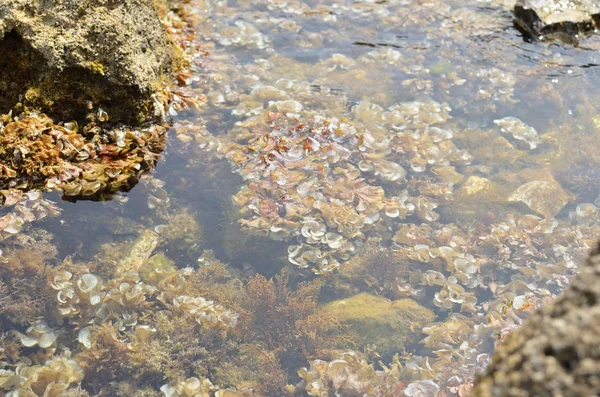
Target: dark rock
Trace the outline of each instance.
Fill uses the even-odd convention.
[[[61,119],[82,119],[88,111],[90,101],[96,110],[98,106],[108,113],[112,121],[140,121],[153,114],[154,101],[152,97],[157,83],[161,76],[172,71],[174,57],[171,44],[159,20],[152,0],[2,0],[0,6],[0,113],[7,112],[20,101],[26,106],[33,107]]]
[[[499,345],[485,374],[479,378],[470,397],[491,397],[566,396],[571,397],[596,396],[600,394],[600,247],[595,250],[567,289],[552,303],[533,314],[520,328],[509,334],[506,340]]]
[[[532,37],[539,37],[556,35],[561,36],[567,35],[574,38],[591,33],[600,25],[600,3],[593,0],[518,0],[514,8],[515,22],[519,28]]]

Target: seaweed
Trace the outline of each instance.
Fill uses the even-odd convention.
[[[240,327],[244,340],[263,344],[267,350],[274,352],[282,368],[289,374],[296,369],[299,362],[305,362],[318,356],[327,355],[331,349],[340,348],[354,341],[351,334],[341,332],[336,337],[331,334],[331,329],[342,330],[341,326],[334,317],[318,309],[318,297],[324,281],[320,279],[298,284],[295,290],[291,290],[288,286],[289,279],[287,273],[282,272],[270,280],[261,275],[257,275],[249,279],[245,290],[249,300],[245,306],[247,312],[241,314]]]

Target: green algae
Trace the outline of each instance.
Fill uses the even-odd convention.
[[[375,345],[378,351],[389,354],[405,350],[417,339],[422,329],[433,321],[435,316],[433,312],[410,299],[403,299],[392,301],[382,297],[362,293],[352,297],[332,302],[324,306],[322,310],[336,319],[350,330],[358,335],[361,346]]]
[[[101,75],[105,75],[106,71],[105,67],[101,62],[95,61],[97,62],[89,62],[87,63],[87,67],[93,72]]]

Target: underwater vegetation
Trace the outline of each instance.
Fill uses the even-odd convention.
[[[449,1],[412,2],[188,1],[160,1],[163,26],[181,50],[182,67],[156,94],[156,121],[129,127],[112,123],[111,115],[95,103],[85,110],[86,122],[60,121],[19,104],[0,119],[0,396],[268,397],[395,396],[423,397],[466,396],[477,372],[487,368],[494,349],[537,308],[550,301],[566,287],[600,231],[597,166],[595,93],[586,92],[570,106],[581,117],[574,123],[564,102],[572,87],[547,81],[545,73],[563,69],[550,61],[542,66],[525,62],[511,32],[503,2]],[[545,106],[554,110],[547,118],[533,111]],[[74,201],[86,198],[100,202],[55,202],[59,196]],[[545,46],[540,56],[555,56]],[[481,62],[465,62],[474,53]]]
[[[154,167],[160,153],[164,147],[163,135],[166,131],[164,127],[154,126],[138,130],[121,128],[104,131],[94,122],[90,122],[80,132],[78,123],[74,121],[56,126],[50,118],[41,114],[24,112],[14,118],[12,114],[3,115],[1,132],[3,138],[0,159],[2,163],[2,176],[0,183],[3,188],[58,190],[67,196],[82,197],[109,195],[115,192],[130,189],[137,181],[142,173]],[[102,120],[109,116],[98,108],[95,119]]]
[[[283,273],[269,280],[259,274],[249,279],[245,289],[249,299],[247,309],[250,315],[249,324],[241,327],[244,337],[256,344],[264,344],[271,353],[275,355],[282,369],[289,371],[295,371],[297,363],[326,354],[331,349],[352,344],[354,339],[339,322],[336,317],[326,310],[320,310],[318,306],[319,293],[323,282],[319,280],[299,284],[295,291],[290,290],[288,284],[288,277]],[[340,335],[331,335],[337,331]]]
[[[423,327],[433,322],[435,316],[433,312],[419,305],[411,299],[403,299],[391,301],[384,298],[363,293],[345,299],[334,301],[324,306],[322,310],[328,314],[357,335],[359,345],[364,348],[371,345],[383,355],[405,350],[407,342],[414,340],[421,332]]]

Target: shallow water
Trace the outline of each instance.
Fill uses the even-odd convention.
[[[600,85],[600,36],[592,36],[575,47],[563,43],[527,42],[513,26],[509,5],[501,0],[439,1],[230,1],[190,3],[198,17],[197,41],[208,54],[199,58],[187,82],[207,103],[201,110],[174,115],[166,150],[156,169],[129,192],[116,195],[112,201],[69,203],[47,194],[62,210],[60,216],[33,224],[29,232],[34,240],[45,230],[51,234],[56,264],[66,258],[102,272],[104,263],[121,261],[143,229],[157,232],[161,241],[149,254],[164,253],[177,269],[203,267],[217,257],[244,286],[258,273],[271,278],[285,268],[291,291],[303,281],[322,280],[318,306],[366,293],[394,300],[411,299],[433,312],[435,319],[419,325],[402,344],[380,347],[365,342],[370,334],[348,319],[346,333],[359,333],[353,344],[340,343],[292,356],[277,356],[287,383],[298,384],[296,395],[320,395],[310,382],[315,379],[325,387],[349,395],[361,385],[336,383],[340,373],[322,373],[307,360],[334,360],[339,352],[349,348],[380,372],[393,365],[398,371],[391,390],[376,388],[367,395],[452,396],[466,394],[475,372],[484,369],[496,343],[534,310],[563,290],[599,234],[600,152],[597,144],[600,122],[596,107]],[[239,390],[261,376],[227,377],[198,365],[146,381],[157,394],[159,384],[185,380],[177,376],[204,377]],[[244,360],[224,348],[225,355],[209,365]],[[282,352],[254,334],[247,343],[266,343],[265,352]],[[52,327],[79,330],[67,321]],[[92,381],[83,381],[89,392],[100,387]],[[16,249],[8,242],[1,242],[3,251]],[[125,327],[119,336],[127,340],[130,330]],[[243,344],[239,334],[228,343]],[[304,366],[310,375],[295,375]],[[366,383],[381,384],[364,374]],[[350,373],[361,366],[346,364]]]

